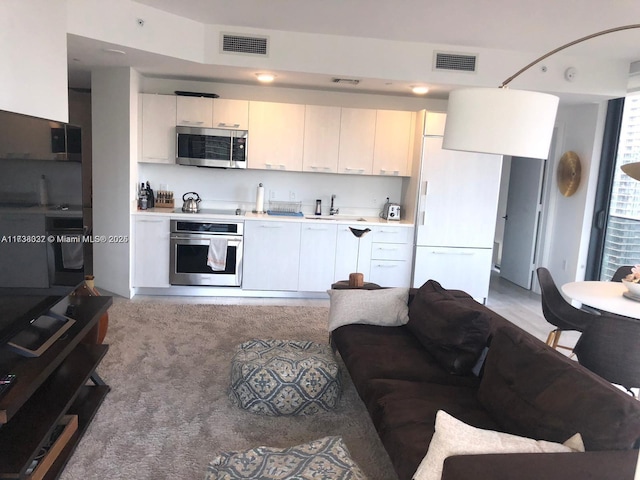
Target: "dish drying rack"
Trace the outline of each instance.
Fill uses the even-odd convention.
[[[302,202],[269,201],[269,207],[266,213],[270,215],[291,216],[304,216],[301,210]]]

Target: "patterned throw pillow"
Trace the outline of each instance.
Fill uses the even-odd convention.
[[[223,453],[210,462],[204,480],[239,480],[243,479],[296,480],[367,480],[358,466],[352,459],[341,437],[335,436],[328,436],[311,442],[284,449],[267,447],[263,446],[244,451]]]

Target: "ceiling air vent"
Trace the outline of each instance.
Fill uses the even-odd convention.
[[[339,78],[332,78],[332,83],[343,84],[355,86],[359,84],[361,80],[357,79]]]
[[[221,38],[222,52],[231,53],[237,53],[257,55],[268,55],[268,37],[264,37],[241,35],[222,33]]]
[[[435,52],[434,65],[434,70],[444,70],[468,72],[476,72],[477,57],[476,55]]]

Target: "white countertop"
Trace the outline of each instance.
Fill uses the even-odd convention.
[[[225,214],[189,213],[182,212],[171,209],[155,208],[144,210],[138,210],[133,213],[135,215],[148,215],[159,216],[178,219],[222,219],[278,221],[283,221],[316,223],[372,225],[384,225],[406,227],[413,227],[414,223],[406,220],[395,221],[393,220],[387,220],[376,217],[352,215],[336,215],[332,216],[324,215],[320,216],[310,215],[300,216],[274,215],[246,212],[240,215]]]
[[[53,206],[41,206],[21,207],[17,206],[5,207],[0,207],[0,214],[23,214],[32,215],[39,214],[52,217],[55,216],[62,217],[71,216],[75,217],[82,216],[82,207],[80,206],[70,205],[68,209],[64,210],[59,209]]]

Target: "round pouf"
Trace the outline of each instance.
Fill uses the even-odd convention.
[[[235,405],[254,413],[274,416],[293,415],[311,415],[323,410],[330,410],[336,408],[341,392],[341,383],[339,366],[329,346],[312,342],[279,340],[250,340],[239,345],[232,359],[230,398]]]

